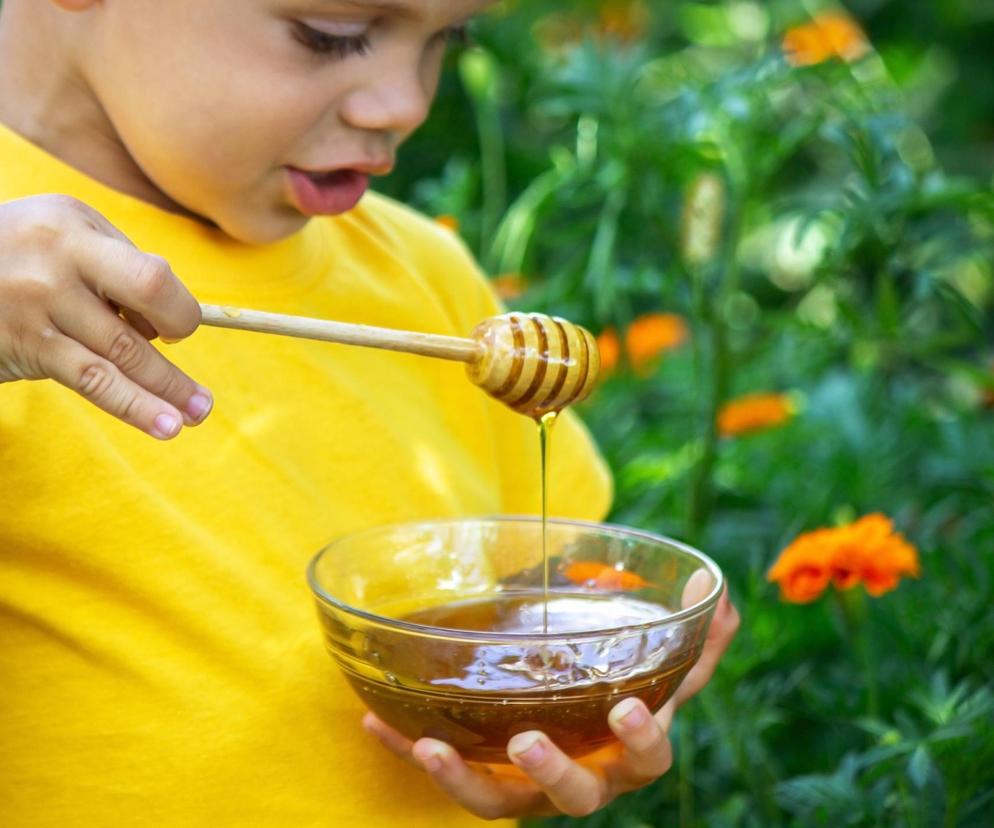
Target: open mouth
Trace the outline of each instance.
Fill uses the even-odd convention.
[[[369,175],[356,170],[346,169],[318,172],[300,170],[292,167],[287,167],[292,201],[300,212],[308,216],[340,214],[352,209],[359,203],[369,186]]]

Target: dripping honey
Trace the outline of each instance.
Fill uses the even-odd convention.
[[[542,559],[543,597],[543,633],[548,634],[549,561],[548,552],[548,496],[549,482],[548,477],[551,459],[551,438],[552,430],[558,416],[558,412],[554,411],[545,414],[536,420],[538,427],[540,441],[541,465],[541,508],[542,530]]]

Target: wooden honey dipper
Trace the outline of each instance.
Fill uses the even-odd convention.
[[[212,305],[201,305],[203,325],[244,330],[405,352],[466,363],[469,379],[489,394],[518,412],[537,419],[586,398],[593,388],[599,373],[600,361],[596,342],[588,331],[565,320],[544,315],[514,312],[484,320],[474,331],[471,339],[376,327]]]

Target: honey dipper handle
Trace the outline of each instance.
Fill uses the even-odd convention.
[[[470,339],[354,324],[221,306],[201,304],[202,323],[209,326],[259,332],[337,343],[397,351],[450,360],[471,363],[478,361],[483,356],[483,346]]]

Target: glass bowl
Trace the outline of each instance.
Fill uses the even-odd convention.
[[[638,697],[654,712],[664,704],[699,657],[723,583],[722,573],[710,558],[682,543],[641,531],[606,525],[555,519],[548,522],[546,539],[549,563],[548,605],[543,599],[542,524],[538,518],[498,518],[440,520],[380,527],[349,535],[327,546],[312,561],[307,572],[328,649],[356,693],[377,716],[412,740],[427,736],[447,741],[469,760],[506,764],[506,742],[518,732],[541,729],[572,757],[591,752],[614,739],[607,723],[608,710],[625,698]]]

